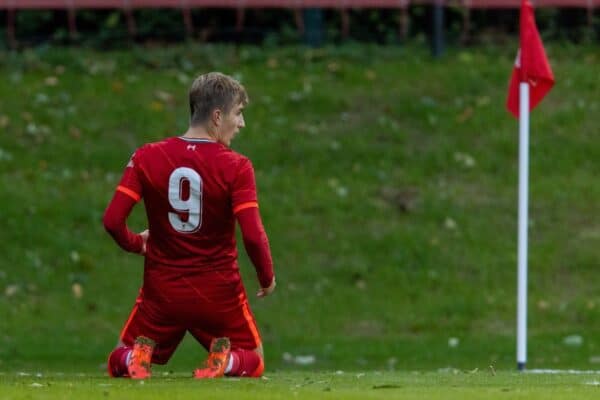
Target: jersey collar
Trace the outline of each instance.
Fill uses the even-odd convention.
[[[189,138],[181,136],[177,137],[187,142],[202,143],[216,143],[216,141],[208,139],[200,138]]]

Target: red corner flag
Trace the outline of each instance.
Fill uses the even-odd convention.
[[[536,26],[533,8],[529,0],[521,0],[520,25],[520,48],[515,63],[510,82],[507,103],[507,108],[515,117],[519,117],[519,82],[527,82],[530,86],[530,102],[529,109],[530,111],[539,103],[552,87],[554,83],[554,76],[550,66],[542,43]]]

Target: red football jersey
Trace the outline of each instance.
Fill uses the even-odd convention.
[[[254,171],[250,160],[222,144],[209,140],[172,137],[159,142],[144,145],[133,154],[117,189],[137,200],[144,199],[150,234],[146,256],[148,260],[164,265],[212,267],[217,268],[230,266],[237,258],[235,235],[235,212],[248,207],[258,207]]]

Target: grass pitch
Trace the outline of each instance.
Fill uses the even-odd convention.
[[[435,399],[454,400],[477,399],[525,399],[529,400],[570,399],[597,399],[600,394],[600,373],[572,374],[553,374],[547,375],[511,372],[446,370],[438,372],[309,372],[278,372],[267,374],[263,379],[226,379],[207,381],[196,381],[183,374],[164,373],[144,381],[135,381],[123,379],[110,379],[104,376],[89,374],[39,374],[27,375],[23,373],[1,375],[0,397],[7,400],[28,399],[100,399],[121,398],[147,400],[158,399],[238,399],[242,400],[267,399],[410,399]]]
[[[272,247],[278,283],[274,296],[250,301],[264,340],[267,371],[299,370],[298,357],[314,357],[310,370],[436,370],[443,368],[510,370],[515,364],[516,234],[518,123],[505,109],[506,90],[517,47],[517,38],[510,46],[450,49],[442,59],[432,60],[428,49],[416,44],[393,46],[349,45],[319,49],[294,47],[264,48],[199,44],[102,52],[86,49],[41,47],[0,56],[0,136],[0,369],[2,381],[20,371],[99,371],[130,312],[141,281],[142,259],[122,252],[104,232],[100,219],[131,153],[143,143],[183,132],[189,123],[186,93],[195,75],[215,69],[241,78],[252,99],[245,115],[247,126],[235,140],[232,147],[254,160],[261,210]],[[531,116],[529,300],[529,368],[600,369],[600,295],[597,276],[600,257],[600,150],[598,131],[600,58],[597,47],[548,44],[547,49],[558,83]],[[169,365],[176,371],[186,371],[206,356],[196,343],[186,340]],[[249,293],[256,289],[256,275],[242,251],[241,266]],[[140,206],[129,221],[133,230],[146,228]],[[397,389],[375,389],[375,395]]]

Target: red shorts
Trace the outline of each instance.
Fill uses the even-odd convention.
[[[121,341],[128,346],[133,346],[136,336],[145,336],[155,341],[156,345],[152,359],[152,363],[163,364],[167,363],[188,330],[204,348],[208,350],[211,340],[216,337],[229,337],[233,349],[242,349],[253,350],[261,345],[261,338],[247,300],[247,296],[237,269],[221,271],[190,273],[180,268],[152,267],[147,264],[145,269],[144,284],[128,319],[121,333]]]

